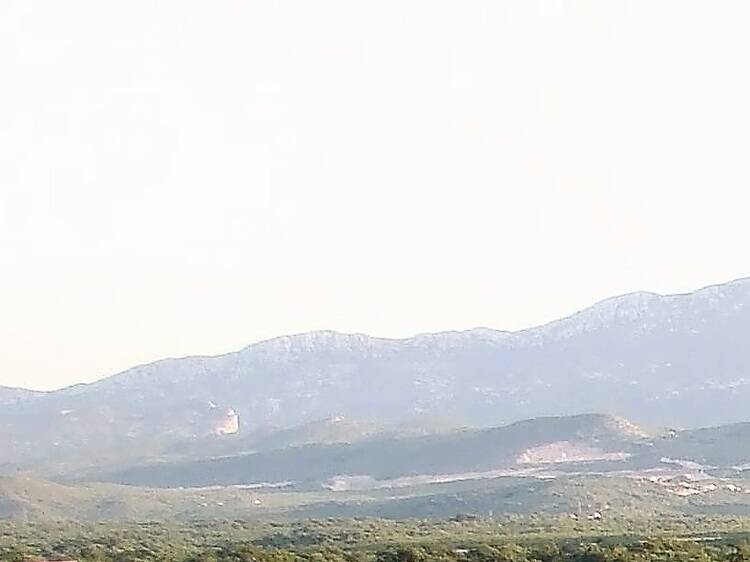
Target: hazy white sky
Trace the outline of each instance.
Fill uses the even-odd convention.
[[[746,59],[750,49],[750,3],[743,1],[338,0],[87,1],[3,0],[0,4],[0,384],[48,388],[95,379],[162,356],[225,352],[274,335],[324,328],[392,336],[477,326],[515,329],[547,321],[614,294],[636,290],[683,291],[749,274],[750,82]]]

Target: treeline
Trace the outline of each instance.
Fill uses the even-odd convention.
[[[100,522],[76,522],[38,523],[0,522],[0,562],[29,562],[45,560],[76,560],[82,562],[731,562],[750,561],[750,519],[730,517],[714,519],[693,516],[668,519],[601,523],[574,521],[567,517],[551,518],[530,517],[481,520],[475,517],[464,517],[438,521],[367,519],[332,519],[297,522],[210,521],[126,523]]]
[[[560,545],[555,543],[546,543],[530,546],[524,546],[512,543],[501,545],[481,545],[470,548],[454,548],[423,546],[397,546],[380,553],[374,558],[378,562],[544,562],[730,562],[750,561],[750,545],[745,542],[738,544],[714,544],[689,540],[672,541],[660,540],[646,540],[628,544],[617,543],[613,544],[584,543]]]
[[[4,548],[0,553],[0,562],[24,562],[46,559],[74,559],[83,562],[154,562],[158,561],[181,562],[655,562],[735,562],[750,561],[750,546],[749,542],[729,543],[698,540],[657,539],[632,542],[627,539],[620,542],[549,542],[527,545],[513,543],[458,546],[443,543],[427,544],[396,544],[375,549],[353,545],[342,547],[331,545],[320,545],[297,548],[280,548],[260,546],[256,544],[230,544],[219,547],[194,548],[188,553],[181,546],[165,544],[155,548],[138,544],[118,543],[88,545],[58,544],[56,548],[65,547],[65,552],[46,556],[11,548]]]

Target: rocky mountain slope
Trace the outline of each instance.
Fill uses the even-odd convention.
[[[239,434],[270,427],[291,427],[316,420],[340,416],[370,423],[391,424],[437,414],[466,425],[489,426],[537,416],[574,414],[594,411],[609,412],[656,426],[698,427],[747,420],[750,400],[750,280],[741,280],[684,295],[664,296],[643,292],[610,299],[572,316],[541,327],[512,333],[483,329],[422,335],[399,341],[362,335],[319,332],[276,338],[223,356],[169,359],[136,368],[89,385],[80,385],[28,399],[0,390],[0,438],[4,444],[0,460],[7,467],[36,465],[53,456],[58,467],[85,456],[93,462],[116,464],[124,457],[150,457],[177,443],[207,438],[234,426],[226,416],[237,414]]]
[[[18,388],[0,386],[0,405],[8,405],[15,404],[26,401],[44,394],[45,393]]]

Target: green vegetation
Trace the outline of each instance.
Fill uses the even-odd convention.
[[[642,562],[656,560],[667,562],[738,562],[750,558],[750,533],[746,532],[750,521],[736,518],[676,517],[658,520],[617,520],[606,524],[572,520],[566,517],[511,517],[483,519],[472,515],[442,521],[362,519],[326,519],[292,523],[274,522],[256,523],[243,520],[194,522],[182,524],[149,522],[112,525],[105,523],[58,523],[34,524],[6,522],[0,526],[0,561],[17,562],[27,559],[75,559],[87,562],[252,562],[280,561],[403,562],[453,561],[482,562]]]

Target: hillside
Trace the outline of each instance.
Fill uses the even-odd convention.
[[[168,462],[160,461],[114,473],[85,476],[131,485],[165,487],[191,487],[289,482],[297,489],[317,489],[331,485],[343,490],[359,486],[374,487],[399,478],[488,472],[562,462],[619,462],[627,459],[633,446],[647,436],[632,424],[618,418],[602,415],[582,415],[562,418],[542,418],[520,422],[507,426],[483,430],[466,430],[437,435],[407,438],[389,437],[373,438],[352,443],[318,444],[184,462]]]
[[[204,459],[208,457],[230,456],[245,453],[253,453],[318,444],[354,443],[368,439],[393,437],[398,438],[446,433],[459,430],[459,426],[447,420],[428,418],[417,418],[405,424],[380,424],[336,417],[306,423],[289,428],[278,428],[264,427],[218,438],[214,435],[197,439],[181,441],[165,448],[160,457],[161,462],[171,459]]]
[[[222,356],[169,359],[136,368],[98,382],[22,399],[7,390],[0,392],[5,407],[0,411],[0,465],[9,470],[33,466],[45,470],[77,470],[83,458],[111,467],[161,454],[173,447],[218,437],[230,413],[239,415],[239,435],[297,426],[323,419],[342,417],[364,424],[391,425],[421,417],[440,416],[456,420],[456,425],[491,426],[537,416],[566,415],[595,411],[610,412],[656,427],[697,427],[745,421],[750,393],[750,349],[745,342],[750,325],[750,280],[741,280],[688,294],[668,296],[640,293],[610,299],[572,316],[540,327],[513,333],[485,329],[430,334],[399,340],[324,332],[281,337]]]
[[[468,513],[491,514],[582,514],[589,517],[606,512],[608,517],[652,517],[685,514],[750,515],[750,489],[746,469],[750,464],[750,423],[695,430],[651,433],[624,419],[607,415],[583,415],[533,419],[491,429],[465,429],[434,435],[408,436],[380,433],[344,441],[290,446],[286,439],[337,437],[324,429],[335,424],[333,419],[279,432],[285,446],[244,453],[194,459],[191,454],[143,459],[140,465],[112,472],[105,467],[52,483],[29,474],[0,478],[0,518],[34,520],[124,520],[233,518],[260,519],[331,517],[446,518]]]
[[[576,514],[587,520],[599,513],[605,521],[628,519],[649,520],[672,515],[750,515],[750,495],[736,491],[742,481],[712,480],[712,484],[704,483],[702,493],[694,495],[679,494],[680,487],[669,487],[645,477],[591,474],[586,476],[562,475],[554,478],[510,477],[476,481],[458,481],[389,489],[354,491],[295,491],[237,488],[182,489],[165,490],[101,484],[64,485],[24,478],[0,479],[0,519],[36,521],[145,521],[268,520],[272,521],[332,517],[364,517],[442,519],[470,514],[501,516],[512,514]]]
[[[489,429],[467,429],[434,435],[406,437],[381,434],[348,443],[321,443],[198,459],[163,459],[113,472],[100,470],[81,475],[78,479],[95,479],[130,485],[157,487],[191,487],[282,484],[289,490],[320,490],[347,491],[406,488],[430,484],[467,481],[490,481],[500,478],[555,477],[567,474],[586,476],[607,474],[665,478],[669,479],[693,474],[699,481],[709,477],[745,479],[750,473],[750,422],[697,430],[649,432],[626,420],[610,415],[585,415],[534,419]]]

